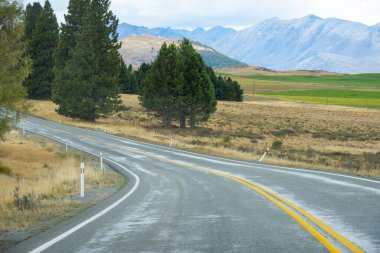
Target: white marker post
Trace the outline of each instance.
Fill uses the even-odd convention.
[[[80,195],[83,199],[84,195],[84,162],[82,162],[81,165],[81,171],[80,186]]]
[[[103,171],[103,157],[101,151],[100,153],[100,163],[101,171]]]
[[[68,150],[68,145],[69,144],[65,143],[65,147],[66,153]]]
[[[23,127],[22,130],[23,135],[25,135],[25,127]]]
[[[172,147],[172,143],[173,143],[174,136],[171,136],[170,147]]]
[[[265,157],[269,151],[269,148],[266,148],[263,155],[262,156],[259,160],[259,163],[262,163]]]

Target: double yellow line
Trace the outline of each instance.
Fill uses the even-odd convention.
[[[353,252],[364,252],[362,249],[340,234],[338,233],[326,224],[301,208],[280,195],[261,185],[253,182],[246,179],[234,176],[220,171],[192,165],[161,157],[156,155],[135,150],[121,146],[104,143],[96,139],[81,135],[77,135],[67,131],[55,129],[47,126],[38,125],[36,126],[47,128],[56,131],[62,132],[66,134],[85,139],[93,142],[100,143],[106,146],[153,158],[153,159],[181,166],[187,168],[212,174],[220,176],[231,180],[247,187],[253,190],[270,201],[281,209],[290,216],[322,244],[325,248],[331,252],[341,252],[327,237],[317,230],[314,226],[318,227],[322,231],[339,242],[348,249]],[[307,220],[301,216],[307,217]],[[35,125],[34,123],[30,123]]]

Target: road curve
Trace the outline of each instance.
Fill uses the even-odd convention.
[[[122,189],[103,202],[75,217],[10,249],[9,252],[273,252],[380,252],[380,181],[357,177],[291,168],[286,168],[219,158],[179,150],[157,145],[148,144],[98,132],[63,125],[27,116],[18,125],[30,132],[50,138],[94,155],[101,153],[110,165],[128,178],[128,184]]]

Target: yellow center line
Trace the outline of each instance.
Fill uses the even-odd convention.
[[[310,214],[300,207],[294,204],[280,195],[256,183],[244,179],[242,180],[246,182],[261,189],[269,194],[273,196],[294,209],[309,219],[315,224],[318,226],[349,249],[353,252],[364,252],[363,250],[346,238],[334,230],[326,224],[320,220]]]
[[[65,133],[77,137],[102,144],[109,147],[118,149],[141,155],[149,157],[153,159],[181,166],[187,168],[209,173],[229,179],[252,189],[273,203],[280,208],[295,220],[315,238],[331,252],[340,252],[338,248],[336,248],[330,240],[323,235],[305,220],[287,206],[289,206],[307,218],[328,234],[337,240],[351,251],[360,253],[364,252],[362,249],[324,223],[307,212],[303,209],[276,193],[259,184],[253,182],[246,179],[230,175],[226,173],[219,171],[198,166],[190,165],[180,162],[144,152],[135,150],[121,146],[111,144],[100,141],[99,140],[81,135],[74,134],[68,131],[56,129],[46,126],[39,125],[32,123],[30,123],[38,126]]]

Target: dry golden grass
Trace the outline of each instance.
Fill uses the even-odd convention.
[[[123,104],[130,110],[118,113],[108,118],[101,118],[94,123],[62,117],[54,112],[55,106],[52,102],[44,101],[34,101],[35,106],[31,113],[35,115],[67,124],[108,132],[136,139],[162,144],[169,145],[171,136],[175,135],[173,145],[179,148],[230,158],[257,161],[265,147],[271,147],[273,141],[279,139],[283,140],[283,155],[278,151],[271,151],[265,162],[276,164],[337,171],[372,176],[380,176],[379,169],[364,170],[349,164],[351,160],[362,159],[364,152],[373,153],[380,152],[380,114],[378,110],[328,105],[316,105],[297,102],[262,99],[242,103],[232,102],[219,102],[217,111],[207,123],[202,123],[195,130],[174,128],[169,130],[161,128],[161,121],[148,114],[139,104],[136,95],[122,95]],[[312,154],[305,155],[307,150],[311,150]]]
[[[0,164],[11,169],[11,175],[0,174],[0,232],[9,231],[14,231],[27,229],[41,221],[46,221],[83,206],[80,202],[71,200],[71,196],[77,195],[79,190],[80,166],[81,159],[87,160],[85,181],[86,191],[90,191],[95,188],[104,187],[117,186],[121,184],[121,178],[117,173],[110,171],[104,173],[95,168],[96,164],[88,158],[77,153],[59,153],[61,147],[49,141],[32,137],[25,137],[14,131],[8,135],[6,142],[0,144]],[[18,193],[20,200],[24,196],[30,196],[29,203],[35,206],[33,208],[21,210],[16,207],[14,200],[16,187],[19,188]]]

